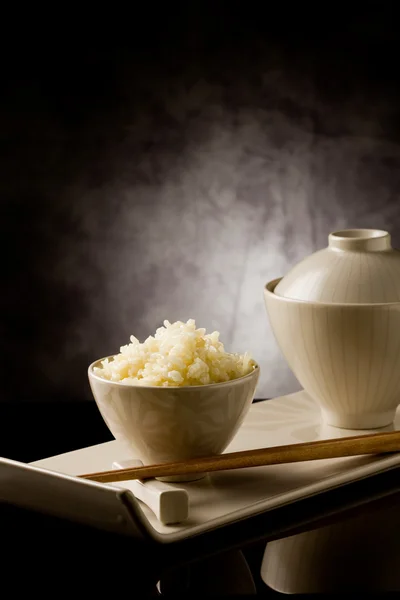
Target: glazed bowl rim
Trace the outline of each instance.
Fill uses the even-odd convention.
[[[345,309],[348,308],[362,308],[366,309],[368,308],[391,307],[400,307],[400,301],[369,303],[343,303],[325,302],[304,300],[286,297],[275,294],[274,290],[283,277],[284,276],[271,280],[264,285],[264,294],[272,297],[283,302],[313,306],[318,307],[325,307]]]

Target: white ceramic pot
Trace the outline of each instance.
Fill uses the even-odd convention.
[[[269,282],[265,288],[265,302],[274,335],[289,365],[301,384],[320,406],[323,421],[328,425],[352,429],[368,429],[386,426],[393,422],[396,409],[400,402],[400,252],[391,248],[389,233],[377,230],[349,230],[329,235],[329,248],[316,253],[295,266],[286,277]]]
[[[122,383],[108,381],[94,374],[93,367],[100,367],[101,359],[90,365],[88,372],[89,380],[93,395],[104,420],[114,437],[130,449],[132,456],[141,460],[145,464],[155,464],[182,460],[219,454],[226,448],[238,430],[252,403],[259,376],[259,366],[246,376],[226,382],[200,386],[174,387],[159,387],[127,385]],[[189,479],[200,479],[198,475],[163,479],[169,481],[184,481]]]

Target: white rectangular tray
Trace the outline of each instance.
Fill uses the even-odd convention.
[[[161,524],[147,507],[140,503],[150,535],[163,543],[174,542],[281,506],[360,479],[400,466],[400,453],[392,455],[353,457],[247,469],[214,473],[200,481],[178,485],[188,490],[190,501],[190,517],[184,524],[168,526]],[[309,441],[318,439],[359,435],[359,431],[342,430],[321,425],[319,409],[305,392],[300,392],[252,405],[244,423],[225,452]],[[118,441],[114,441],[30,463],[35,466],[71,475],[110,469],[114,460],[127,458],[127,451]],[[400,430],[400,410],[398,410],[394,427]],[[129,481],[116,485],[129,490]]]

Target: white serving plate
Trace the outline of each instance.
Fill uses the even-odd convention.
[[[247,517],[262,513],[312,495],[400,466],[400,453],[389,455],[352,457],[255,468],[214,473],[199,481],[178,485],[188,491],[190,502],[190,512],[188,521],[175,525],[163,525],[145,505],[140,503],[148,533],[160,543],[175,542]],[[321,426],[318,407],[303,390],[293,394],[253,405],[240,430],[225,452],[309,441],[325,438],[342,437],[361,434],[360,432]],[[126,450],[117,440],[30,463],[34,466],[71,475],[111,469],[113,461],[127,458]],[[400,429],[400,411],[398,409],[394,429]],[[129,490],[129,481],[114,485]]]

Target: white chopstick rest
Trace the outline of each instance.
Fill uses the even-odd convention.
[[[154,513],[161,523],[168,525],[169,524],[179,523],[187,519],[189,512],[189,497],[187,492],[183,489],[174,487],[169,484],[155,480],[148,480],[144,481],[138,480],[132,480],[128,482],[124,482],[124,486],[128,488],[133,492],[134,496],[148,506]],[[112,466],[113,469],[122,469],[143,466],[143,464],[140,460],[132,459],[115,461]]]

